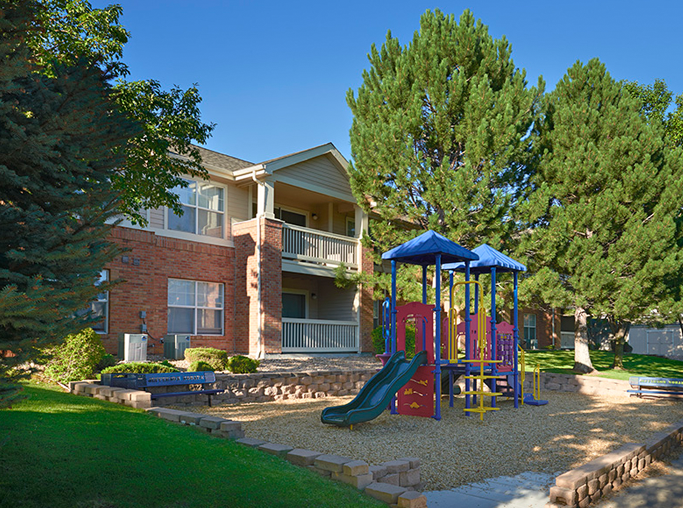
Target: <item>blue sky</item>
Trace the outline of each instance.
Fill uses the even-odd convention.
[[[683,1],[532,1],[520,2],[481,0],[476,2],[366,1],[351,0],[343,2],[314,1],[118,0],[125,11],[121,21],[132,34],[123,56],[132,73],[130,79],[158,79],[166,90],[175,84],[186,88],[197,82],[202,98],[202,120],[218,124],[206,147],[255,163],[329,142],[350,159],[349,131],[352,117],[345,100],[347,89],[358,89],[371,44],[382,45],[388,30],[405,46],[419,27],[420,16],[428,9],[438,8],[457,17],[468,7],[496,39],[505,35],[512,45],[512,56],[517,67],[526,69],[528,81],[533,84],[543,74],[549,91],[576,60],[586,61],[599,56],[613,77],[651,83],[657,78],[664,79],[675,94],[683,93],[683,43],[679,35],[683,16]],[[115,2],[91,0],[95,8]]]

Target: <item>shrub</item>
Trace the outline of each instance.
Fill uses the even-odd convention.
[[[190,362],[203,361],[211,365],[215,371],[222,371],[227,369],[228,365],[228,355],[226,351],[212,348],[197,347],[199,348],[189,348],[185,350],[185,359]]]
[[[99,363],[97,364],[96,368],[99,372],[106,368],[116,365],[117,361],[115,356],[108,353],[105,353]]]
[[[406,325],[406,358],[410,359],[414,357],[415,345],[415,328],[411,325]],[[385,347],[384,338],[382,334],[382,327],[377,327],[372,332],[372,341],[375,354],[381,354],[385,352]]]
[[[69,335],[65,338],[63,343],[46,351],[50,359],[45,370],[45,375],[52,380],[63,383],[92,378],[96,367],[106,353],[100,337],[94,330],[87,328],[78,333]]]
[[[179,372],[178,369],[157,363],[128,362],[120,364],[107,368],[102,371],[102,374],[119,373],[135,373],[146,374]]]
[[[260,364],[259,360],[252,359],[248,357],[240,355],[235,355],[237,356],[230,357],[228,361],[228,369],[233,373],[252,373],[256,372],[258,367]]]
[[[214,371],[214,370],[213,366],[206,362],[199,360],[201,361],[195,361],[191,363],[188,369],[188,371],[193,372],[210,371]]]

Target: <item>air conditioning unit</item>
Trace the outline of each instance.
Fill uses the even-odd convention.
[[[118,357],[126,362],[143,362],[147,360],[147,351],[148,343],[146,334],[131,334],[119,333],[118,350]]]
[[[164,337],[164,357],[168,359],[177,360],[182,360],[184,357],[185,350],[190,347],[190,335],[173,334],[169,334]]]

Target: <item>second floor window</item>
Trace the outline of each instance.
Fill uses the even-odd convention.
[[[224,238],[224,216],[225,206],[224,201],[225,188],[210,183],[188,181],[188,187],[184,188],[178,187],[174,188],[173,192],[178,195],[184,212],[181,217],[169,209],[168,216],[168,229],[219,238]]]

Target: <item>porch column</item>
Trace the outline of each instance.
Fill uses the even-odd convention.
[[[364,212],[358,204],[354,205],[355,217],[355,229],[357,238],[361,238],[367,233],[368,229],[368,223],[369,221],[368,214]]]
[[[269,219],[275,218],[274,211],[274,180],[271,178],[266,178],[257,185],[258,190],[257,195],[257,216],[262,216]]]

